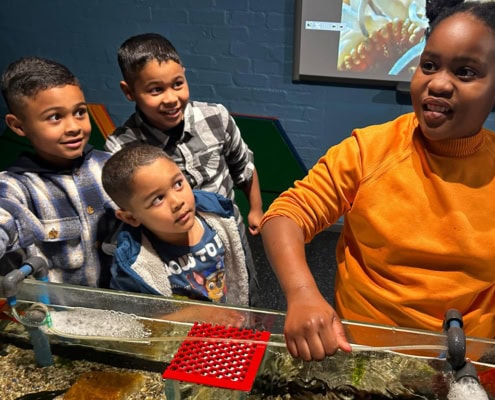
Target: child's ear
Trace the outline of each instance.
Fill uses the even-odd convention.
[[[125,210],[121,209],[119,209],[115,211],[115,216],[120,220],[134,227],[137,227],[142,224],[137,220],[130,211]]]
[[[121,82],[120,80],[120,87],[122,91],[126,98],[130,101],[134,101],[134,97],[131,89],[126,81],[122,80]]]
[[[13,114],[8,113],[10,114],[6,114],[5,118],[5,122],[8,127],[15,133],[20,136],[25,136],[25,133],[22,127],[22,122],[18,117]]]

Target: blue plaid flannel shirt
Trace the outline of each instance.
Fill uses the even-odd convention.
[[[101,268],[100,240],[99,227],[104,226],[108,218],[113,218],[114,204],[103,189],[101,181],[101,171],[104,164],[111,154],[101,151],[94,150],[88,144],[82,157],[77,160],[71,170],[63,171],[44,165],[35,157],[24,154],[8,169],[0,173],[0,256],[5,252],[23,249],[28,256],[35,255],[43,257],[49,264],[49,281],[53,282],[75,284],[96,287],[99,283]]]

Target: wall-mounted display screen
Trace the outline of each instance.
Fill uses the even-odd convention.
[[[296,0],[293,80],[298,81],[339,81],[355,83],[386,84],[391,85],[409,82],[424,46],[424,34],[428,24],[425,14],[425,0]]]

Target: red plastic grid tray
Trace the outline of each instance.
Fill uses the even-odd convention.
[[[189,332],[187,336],[208,338],[208,341],[198,340],[184,340],[162,376],[165,379],[170,379],[242,391],[250,391],[266,348],[270,335],[269,331],[257,331],[217,325],[195,323]],[[232,341],[221,339],[233,339]]]

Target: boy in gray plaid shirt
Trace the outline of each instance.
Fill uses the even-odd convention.
[[[136,103],[136,112],[106,140],[105,148],[113,153],[132,143],[147,143],[161,148],[176,162],[193,188],[218,193],[234,201],[236,217],[244,244],[248,251],[246,259],[251,281],[251,306],[256,304],[256,274],[242,218],[234,198],[234,186],[239,187],[246,195],[250,208],[247,218],[250,232],[256,236],[259,232],[259,223],[263,215],[261,197],[257,173],[253,161],[253,154],[243,140],[235,122],[225,107],[219,104],[189,101],[189,91],[183,65],[173,45],[165,38],[159,34],[149,33],[131,37],[122,44],[118,53],[118,61],[123,77],[120,86],[127,99]]]
[[[6,170],[0,173],[0,258],[21,252],[28,256],[39,256],[45,259],[49,265],[48,280],[54,282],[75,284],[95,287],[103,285],[99,227],[113,217],[115,206],[102,187],[101,178],[102,167],[111,154],[93,149],[88,143],[91,127],[85,98],[77,79],[64,65],[38,57],[26,57],[11,63],[1,77],[1,89],[9,110],[5,117],[6,123],[13,132],[30,140],[35,153],[25,152]]]

